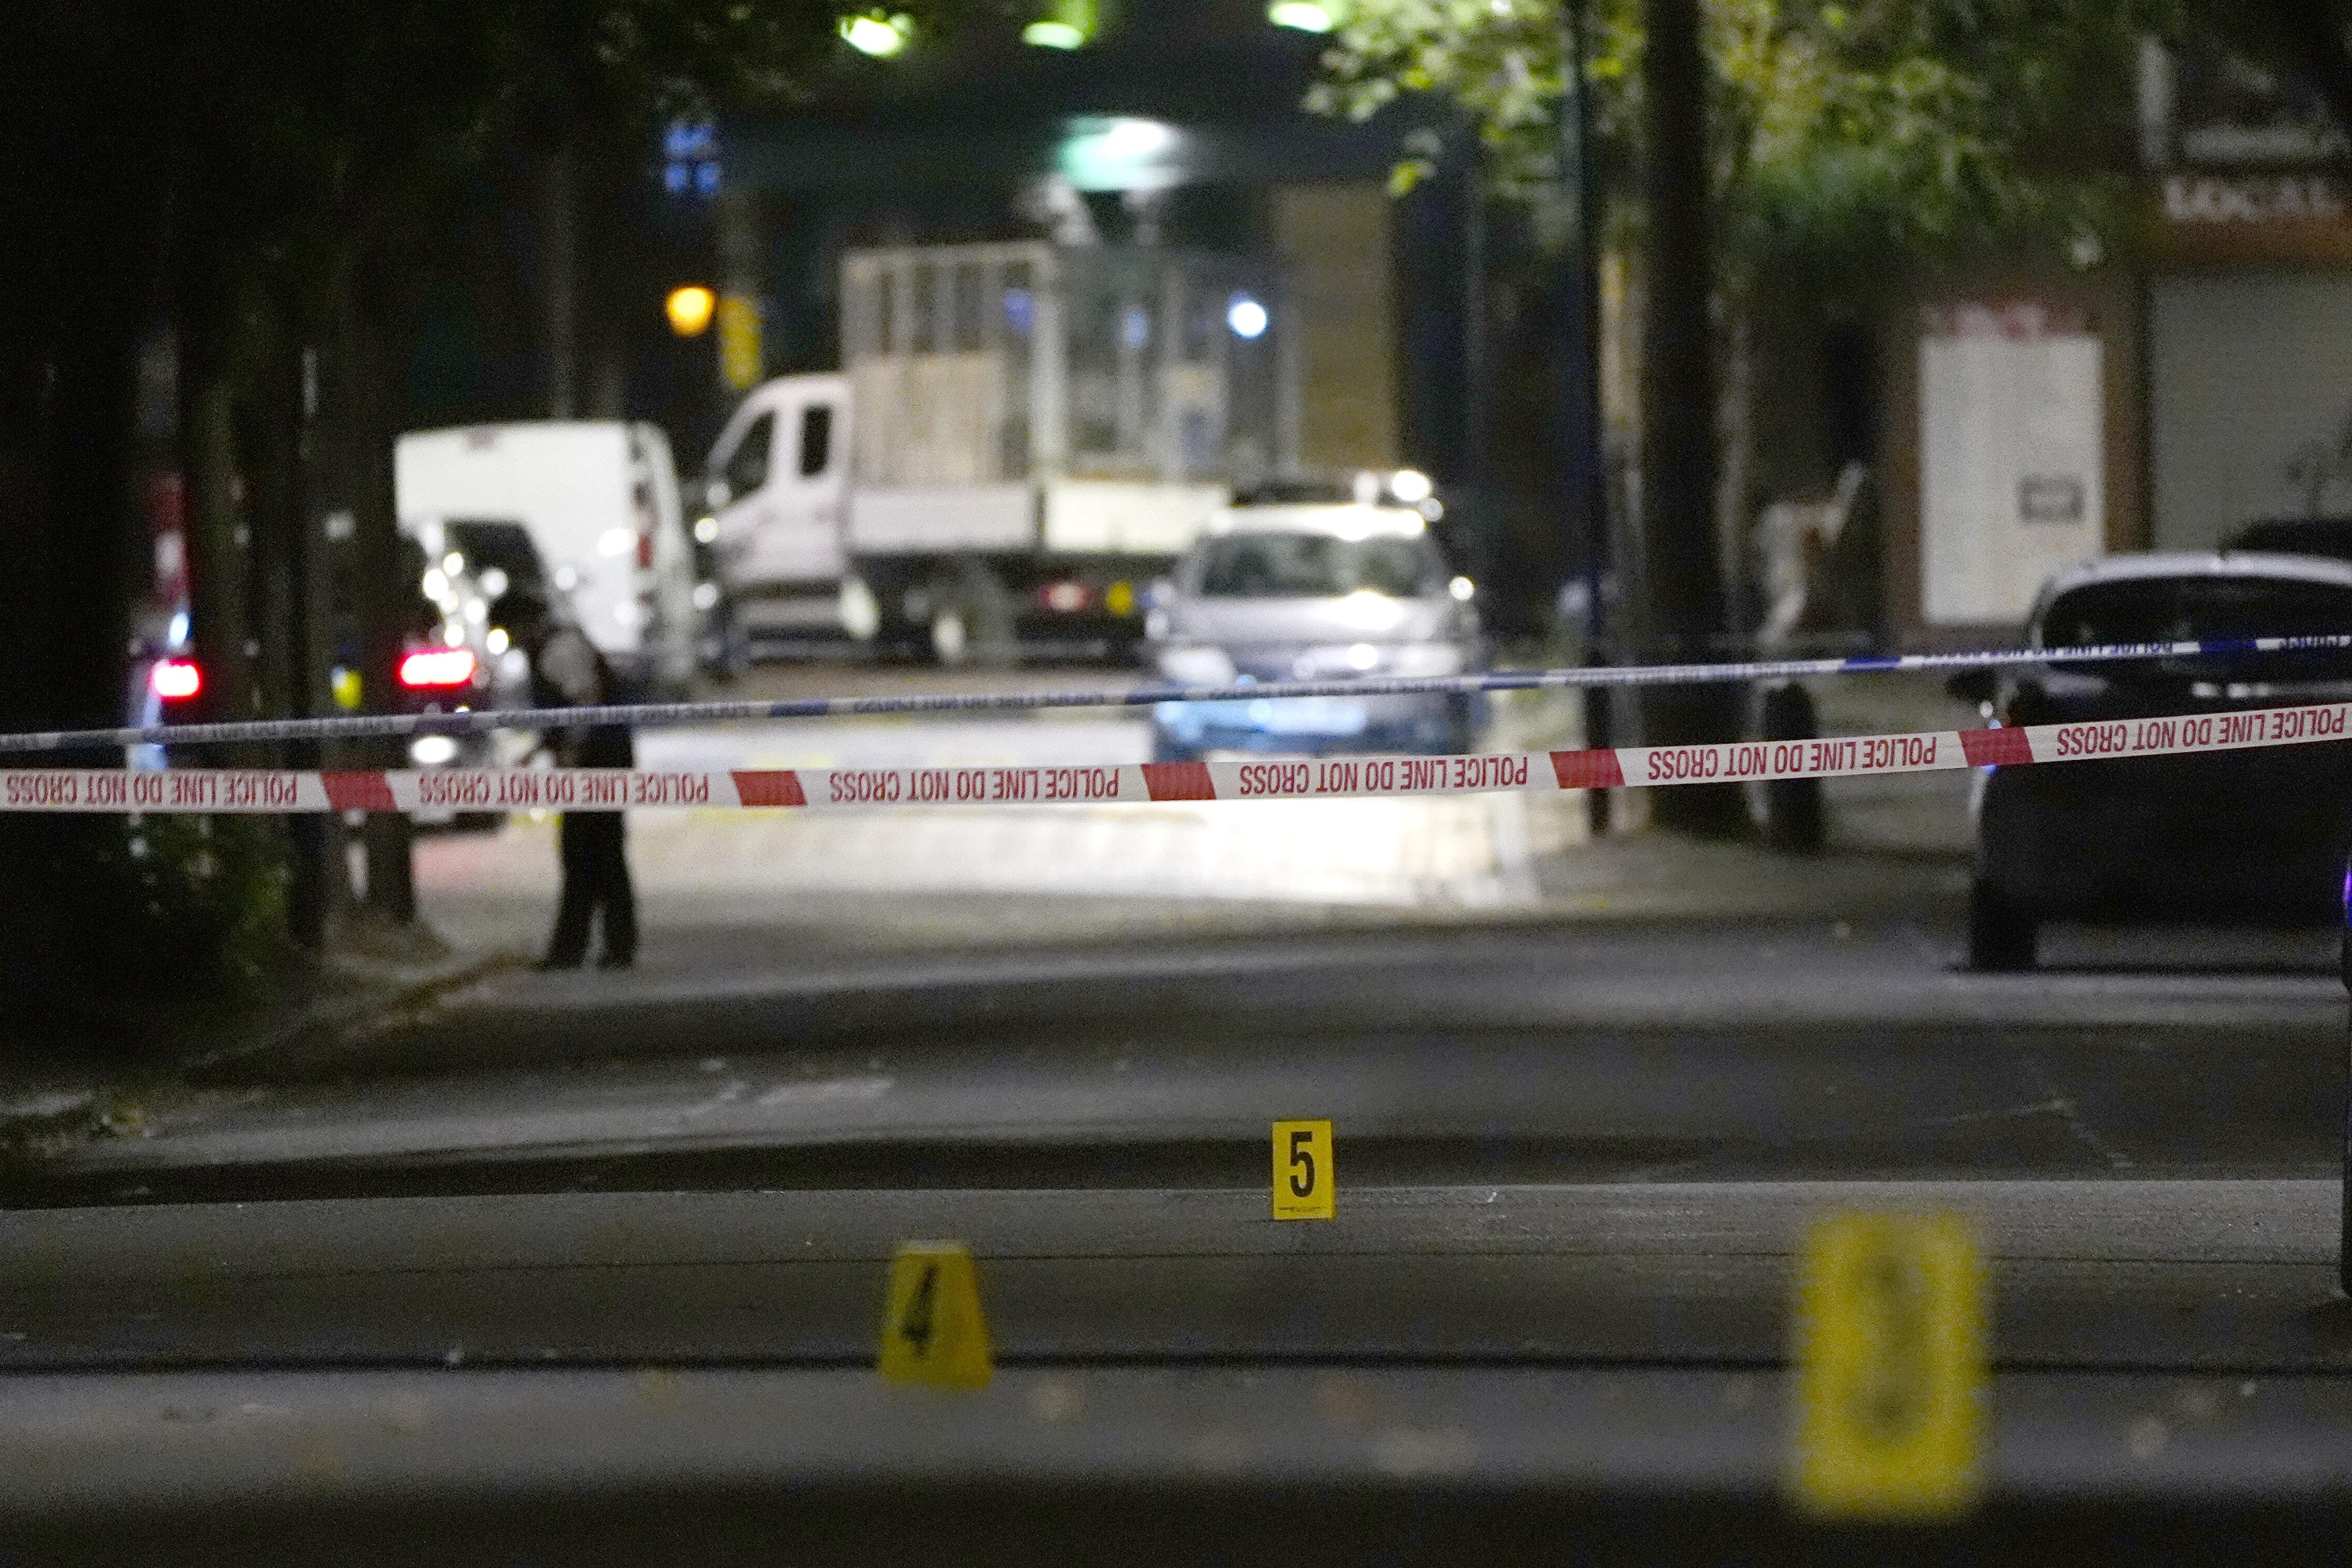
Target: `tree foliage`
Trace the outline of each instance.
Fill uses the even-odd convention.
[[[2087,259],[2119,216],[2120,171],[2128,168],[2135,60],[2143,37],[2175,37],[2193,20],[2179,0],[1706,0],[1711,174],[1726,266],[1738,269],[1807,264],[1833,267],[1897,255],[1931,257],[1985,243],[2052,242]],[[1361,118],[1404,92],[1448,93],[1477,119],[1501,189],[1531,195],[1554,183],[1565,54],[1559,0],[1360,0],[1328,53],[1314,107]],[[1586,74],[1604,179],[1639,157],[1642,37],[1639,0],[1588,0]],[[1614,221],[1636,224],[1639,214],[1616,202]]]
[[[10,18],[9,115],[0,141],[0,515],[15,563],[0,607],[0,727],[79,728],[122,721],[129,608],[150,577],[142,535],[152,478],[184,477],[197,638],[215,717],[273,710],[316,671],[294,667],[284,608],[299,594],[283,551],[329,508],[352,510],[378,564],[392,558],[391,432],[399,427],[404,295],[454,244],[455,213],[515,189],[515,172],[561,153],[583,176],[614,190],[651,174],[653,133],[668,116],[788,100],[844,55],[832,0],[167,0],[145,6],[40,5]],[[121,823],[22,819],[0,834],[1,975],[22,999],[36,986],[101,995],[143,966],[183,990],[247,979],[279,922],[285,886],[270,834],[228,823],[127,833]],[[379,632],[400,585],[379,570],[368,587]],[[165,927],[184,943],[161,963],[152,931]],[[251,671],[276,658],[276,691]],[[142,363],[177,367],[142,380]]]

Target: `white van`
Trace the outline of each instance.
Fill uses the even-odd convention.
[[[578,624],[616,670],[656,691],[683,692],[694,673],[695,608],[692,551],[684,528],[679,488],[667,437],[646,423],[546,421],[470,426],[402,435],[395,447],[396,509],[402,532],[423,541],[457,522],[520,522],[536,545],[559,608],[567,603]]]

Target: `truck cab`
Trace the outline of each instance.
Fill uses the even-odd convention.
[[[833,631],[861,637],[858,616],[843,615],[844,592],[851,574],[843,527],[854,413],[844,377],[813,374],[775,378],[754,389],[729,420],[713,447],[697,493],[696,539],[717,551],[727,599],[725,609],[739,634],[753,637]]]

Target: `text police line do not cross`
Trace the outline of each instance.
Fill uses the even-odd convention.
[[[2352,704],[2338,703],[2131,720],[1793,741],[1440,756],[1381,756],[1278,761],[748,770],[505,769],[363,771],[0,769],[0,812],[271,813],[474,809],[593,811],[671,807],[710,809],[1013,806],[1332,798],[1405,798],[1508,791],[1551,793],[1576,789],[1853,776],[2192,754],[2342,741],[2352,733]]]

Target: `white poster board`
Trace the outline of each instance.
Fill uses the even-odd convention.
[[[2078,316],[2039,301],[1938,306],[1925,311],[1919,357],[1921,610],[1928,625],[1976,625],[2021,621],[2042,583],[2058,570],[2105,552],[2102,344]]]

